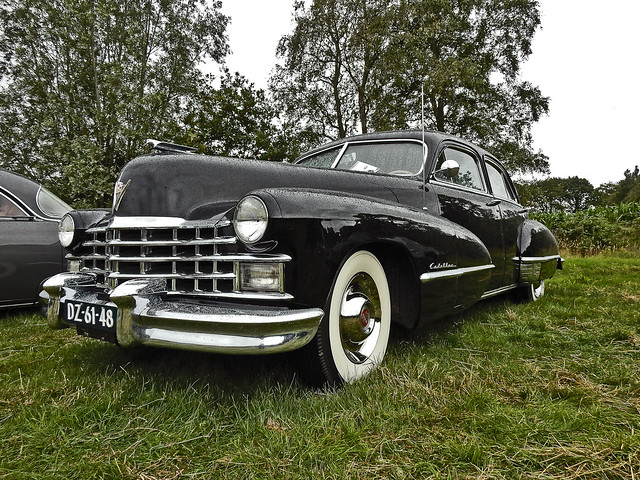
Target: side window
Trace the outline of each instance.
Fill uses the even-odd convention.
[[[436,173],[434,175],[437,180],[451,183],[473,189],[484,191],[481,173],[476,159],[468,153],[454,148],[447,147],[441,153],[436,164]],[[442,168],[442,164],[448,160],[454,160],[460,166],[459,173],[455,176],[451,178],[443,173],[438,173],[437,171]]]
[[[8,198],[4,195],[0,193],[0,217],[26,217],[27,215],[14,203]]]
[[[486,161],[486,166],[490,184],[493,192],[495,196],[500,198],[507,199],[514,201],[516,200],[510,190],[507,182],[502,171],[492,164]]]

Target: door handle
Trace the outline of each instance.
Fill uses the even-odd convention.
[[[501,200],[494,200],[487,203],[486,202],[486,206],[490,206],[490,207],[498,205],[501,203]]]

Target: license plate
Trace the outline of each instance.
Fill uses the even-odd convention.
[[[111,332],[115,332],[115,328],[117,315],[117,307],[113,306],[108,306],[68,300],[65,304],[65,319],[67,323],[86,328],[97,329]]]

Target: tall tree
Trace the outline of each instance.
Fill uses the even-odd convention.
[[[427,127],[470,138],[493,150],[515,171],[548,173],[548,158],[532,148],[531,125],[548,111],[548,100],[538,88],[520,79],[520,65],[531,54],[531,40],[541,21],[536,0],[315,0],[308,9],[302,4],[297,6],[295,31],[280,42],[279,53],[285,60],[272,79],[272,88],[287,111],[314,128],[318,136],[339,137],[360,131],[393,129],[419,126],[421,117],[420,92],[424,88],[426,104],[425,112]]]
[[[316,0],[307,8],[303,1],[296,4],[294,13],[296,25],[293,33],[282,38],[278,47],[278,54],[286,60],[283,66],[277,66],[271,81],[272,90],[289,115],[302,125],[311,127],[322,140],[345,137],[357,130],[367,132],[376,92],[381,88],[381,65],[390,42],[389,29],[396,0]]]
[[[24,172],[48,185],[63,197],[79,206],[108,204],[112,184],[118,172],[127,160],[141,151],[144,137],[175,133],[186,101],[199,91],[203,74],[195,67],[208,58],[221,63],[228,50],[225,31],[228,19],[220,13],[220,2],[200,0],[131,0],[124,2],[113,0],[4,0],[0,5],[0,163],[14,170]]]

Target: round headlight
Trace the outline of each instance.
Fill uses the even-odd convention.
[[[267,207],[261,199],[255,196],[250,195],[243,198],[236,207],[234,218],[234,227],[237,237],[244,243],[254,243],[260,240],[263,236],[266,230],[268,222],[268,214]]]
[[[75,227],[75,223],[71,215],[65,214],[60,221],[58,230],[58,234],[61,245],[66,248],[72,244],[74,239]]]

